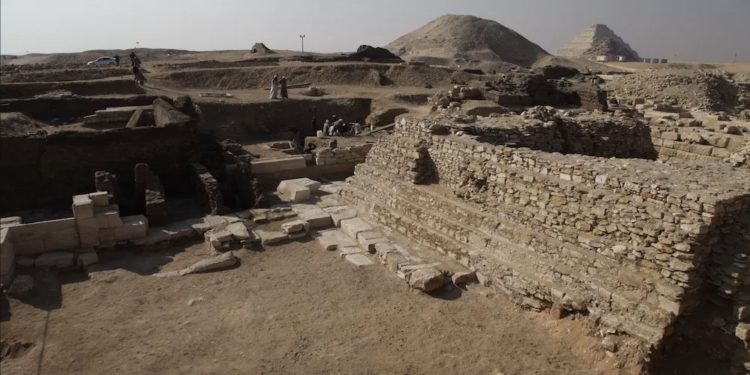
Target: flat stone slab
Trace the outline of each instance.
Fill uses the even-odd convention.
[[[349,255],[356,254],[360,254],[364,255],[365,253],[362,249],[356,246],[343,246],[339,248],[339,254],[341,257],[345,257]]]
[[[353,239],[356,239],[359,233],[375,229],[369,224],[360,218],[350,218],[352,219],[342,220],[340,223],[342,231]]]
[[[299,220],[295,220],[290,222],[284,223],[281,226],[282,230],[286,233],[290,235],[301,234],[308,233],[310,226],[306,221]]]
[[[354,254],[350,254],[345,256],[345,260],[353,264],[358,267],[362,267],[372,265],[375,263],[366,256],[367,255],[355,253]]]
[[[340,227],[343,220],[353,219],[357,217],[357,211],[353,209],[346,206],[337,206],[335,207],[324,208],[323,211],[330,214],[332,219],[335,226]]]
[[[324,229],[332,227],[334,224],[333,220],[330,214],[327,213],[322,210],[316,211],[306,211],[299,214],[299,219],[306,221],[311,229]]]
[[[280,183],[282,184],[294,184],[302,186],[307,188],[313,193],[317,191],[321,187],[321,183],[308,178],[299,178],[295,179],[285,180]]]
[[[289,240],[289,236],[285,232],[277,231],[255,230],[256,237],[260,238],[262,246],[269,246],[278,245],[286,242]]]
[[[356,247],[356,245],[352,239],[351,239],[339,230],[329,230],[327,231],[323,231],[319,233],[316,239],[320,243],[324,250],[337,250],[346,247]]]
[[[230,232],[233,237],[238,240],[246,240],[252,237],[250,233],[247,228],[246,224],[243,222],[238,222],[230,224],[226,227],[226,231]]]
[[[357,241],[361,248],[367,252],[372,253],[376,253],[376,244],[383,243],[387,243],[388,241],[380,232],[376,231],[366,231],[358,233],[357,237]]]

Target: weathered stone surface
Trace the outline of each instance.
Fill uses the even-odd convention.
[[[476,272],[472,271],[466,271],[454,273],[451,279],[454,284],[459,286],[471,283],[477,282]]]
[[[262,246],[269,246],[278,245],[287,242],[289,238],[288,234],[283,232],[278,231],[256,230],[255,232],[256,236],[260,238]]]
[[[69,267],[73,265],[74,259],[74,254],[70,252],[61,252],[52,252],[46,253],[41,255],[35,259],[35,267],[55,267],[60,268]]]
[[[299,214],[299,219],[306,221],[309,225],[311,229],[323,229],[332,227],[334,224],[333,220],[330,214],[327,213],[322,210],[309,210],[311,211],[306,211]]]
[[[291,235],[296,234],[303,234],[309,232],[310,226],[308,222],[300,220],[295,220],[290,222],[284,223],[281,226],[282,230],[286,233]]]
[[[446,279],[443,273],[433,267],[423,267],[415,270],[409,274],[408,279],[409,285],[414,288],[429,293],[441,288],[445,283]]]
[[[357,239],[357,235],[361,232],[370,231],[374,228],[372,226],[360,218],[353,218],[340,221],[341,230],[346,234],[353,239]]]
[[[351,219],[357,217],[357,212],[353,209],[346,206],[335,206],[322,209],[326,212],[330,214],[335,226],[340,227],[343,220]]]
[[[371,265],[375,264],[369,258],[363,254],[356,253],[352,253],[345,256],[345,260],[353,264],[357,267],[362,267]]]
[[[233,255],[232,252],[226,252],[226,253],[206,259],[200,261],[187,268],[186,273],[199,273],[210,272],[224,269],[232,267],[238,263],[238,258]]]

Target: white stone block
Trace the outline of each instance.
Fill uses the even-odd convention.
[[[93,202],[94,206],[99,207],[105,207],[109,205],[109,196],[108,192],[94,192],[96,193],[92,193],[88,194],[88,196]]]
[[[294,220],[281,225],[282,230],[286,233],[291,235],[293,234],[306,233],[309,231],[310,225],[306,221],[298,220]]]
[[[94,216],[94,205],[92,200],[88,196],[84,195],[73,196],[73,201],[72,208],[75,219],[89,218]]]
[[[354,218],[341,221],[341,228],[343,232],[353,239],[357,239],[357,235],[361,232],[370,231],[374,228],[372,226],[360,218]]]
[[[357,267],[362,267],[372,265],[374,264],[374,262],[366,256],[362,254],[350,254],[346,256],[345,255],[345,260],[353,264]]]

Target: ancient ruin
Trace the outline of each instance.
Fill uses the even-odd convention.
[[[144,86],[133,81],[124,67],[81,66],[101,52],[17,57],[27,63],[3,63],[0,81],[0,183],[1,369],[10,373],[171,372],[307,373],[311,372],[376,373],[747,373],[750,360],[750,77],[740,64],[645,67],[637,53],[605,25],[593,25],[553,56],[508,27],[477,17],[447,15],[380,48],[362,44],[355,52],[320,54],[268,49],[262,42],[248,50],[204,52],[138,49],[148,71]],[[289,99],[269,99],[269,84],[275,75],[288,77]],[[217,362],[191,358],[203,351]]]

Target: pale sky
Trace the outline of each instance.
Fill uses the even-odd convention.
[[[259,40],[273,49],[300,49],[299,34],[304,33],[306,50],[325,52],[354,51],[361,43],[381,46],[443,14],[468,14],[494,20],[517,31],[552,54],[568,40],[592,24],[601,23],[608,25],[644,57],[661,57],[677,60],[720,62],[732,61],[736,52],[740,61],[750,61],[750,0],[368,0],[74,0],[0,0],[0,53],[5,54],[23,54],[27,52],[71,52],[95,49],[125,49],[134,47],[137,40],[141,47],[199,50],[248,49]]]

